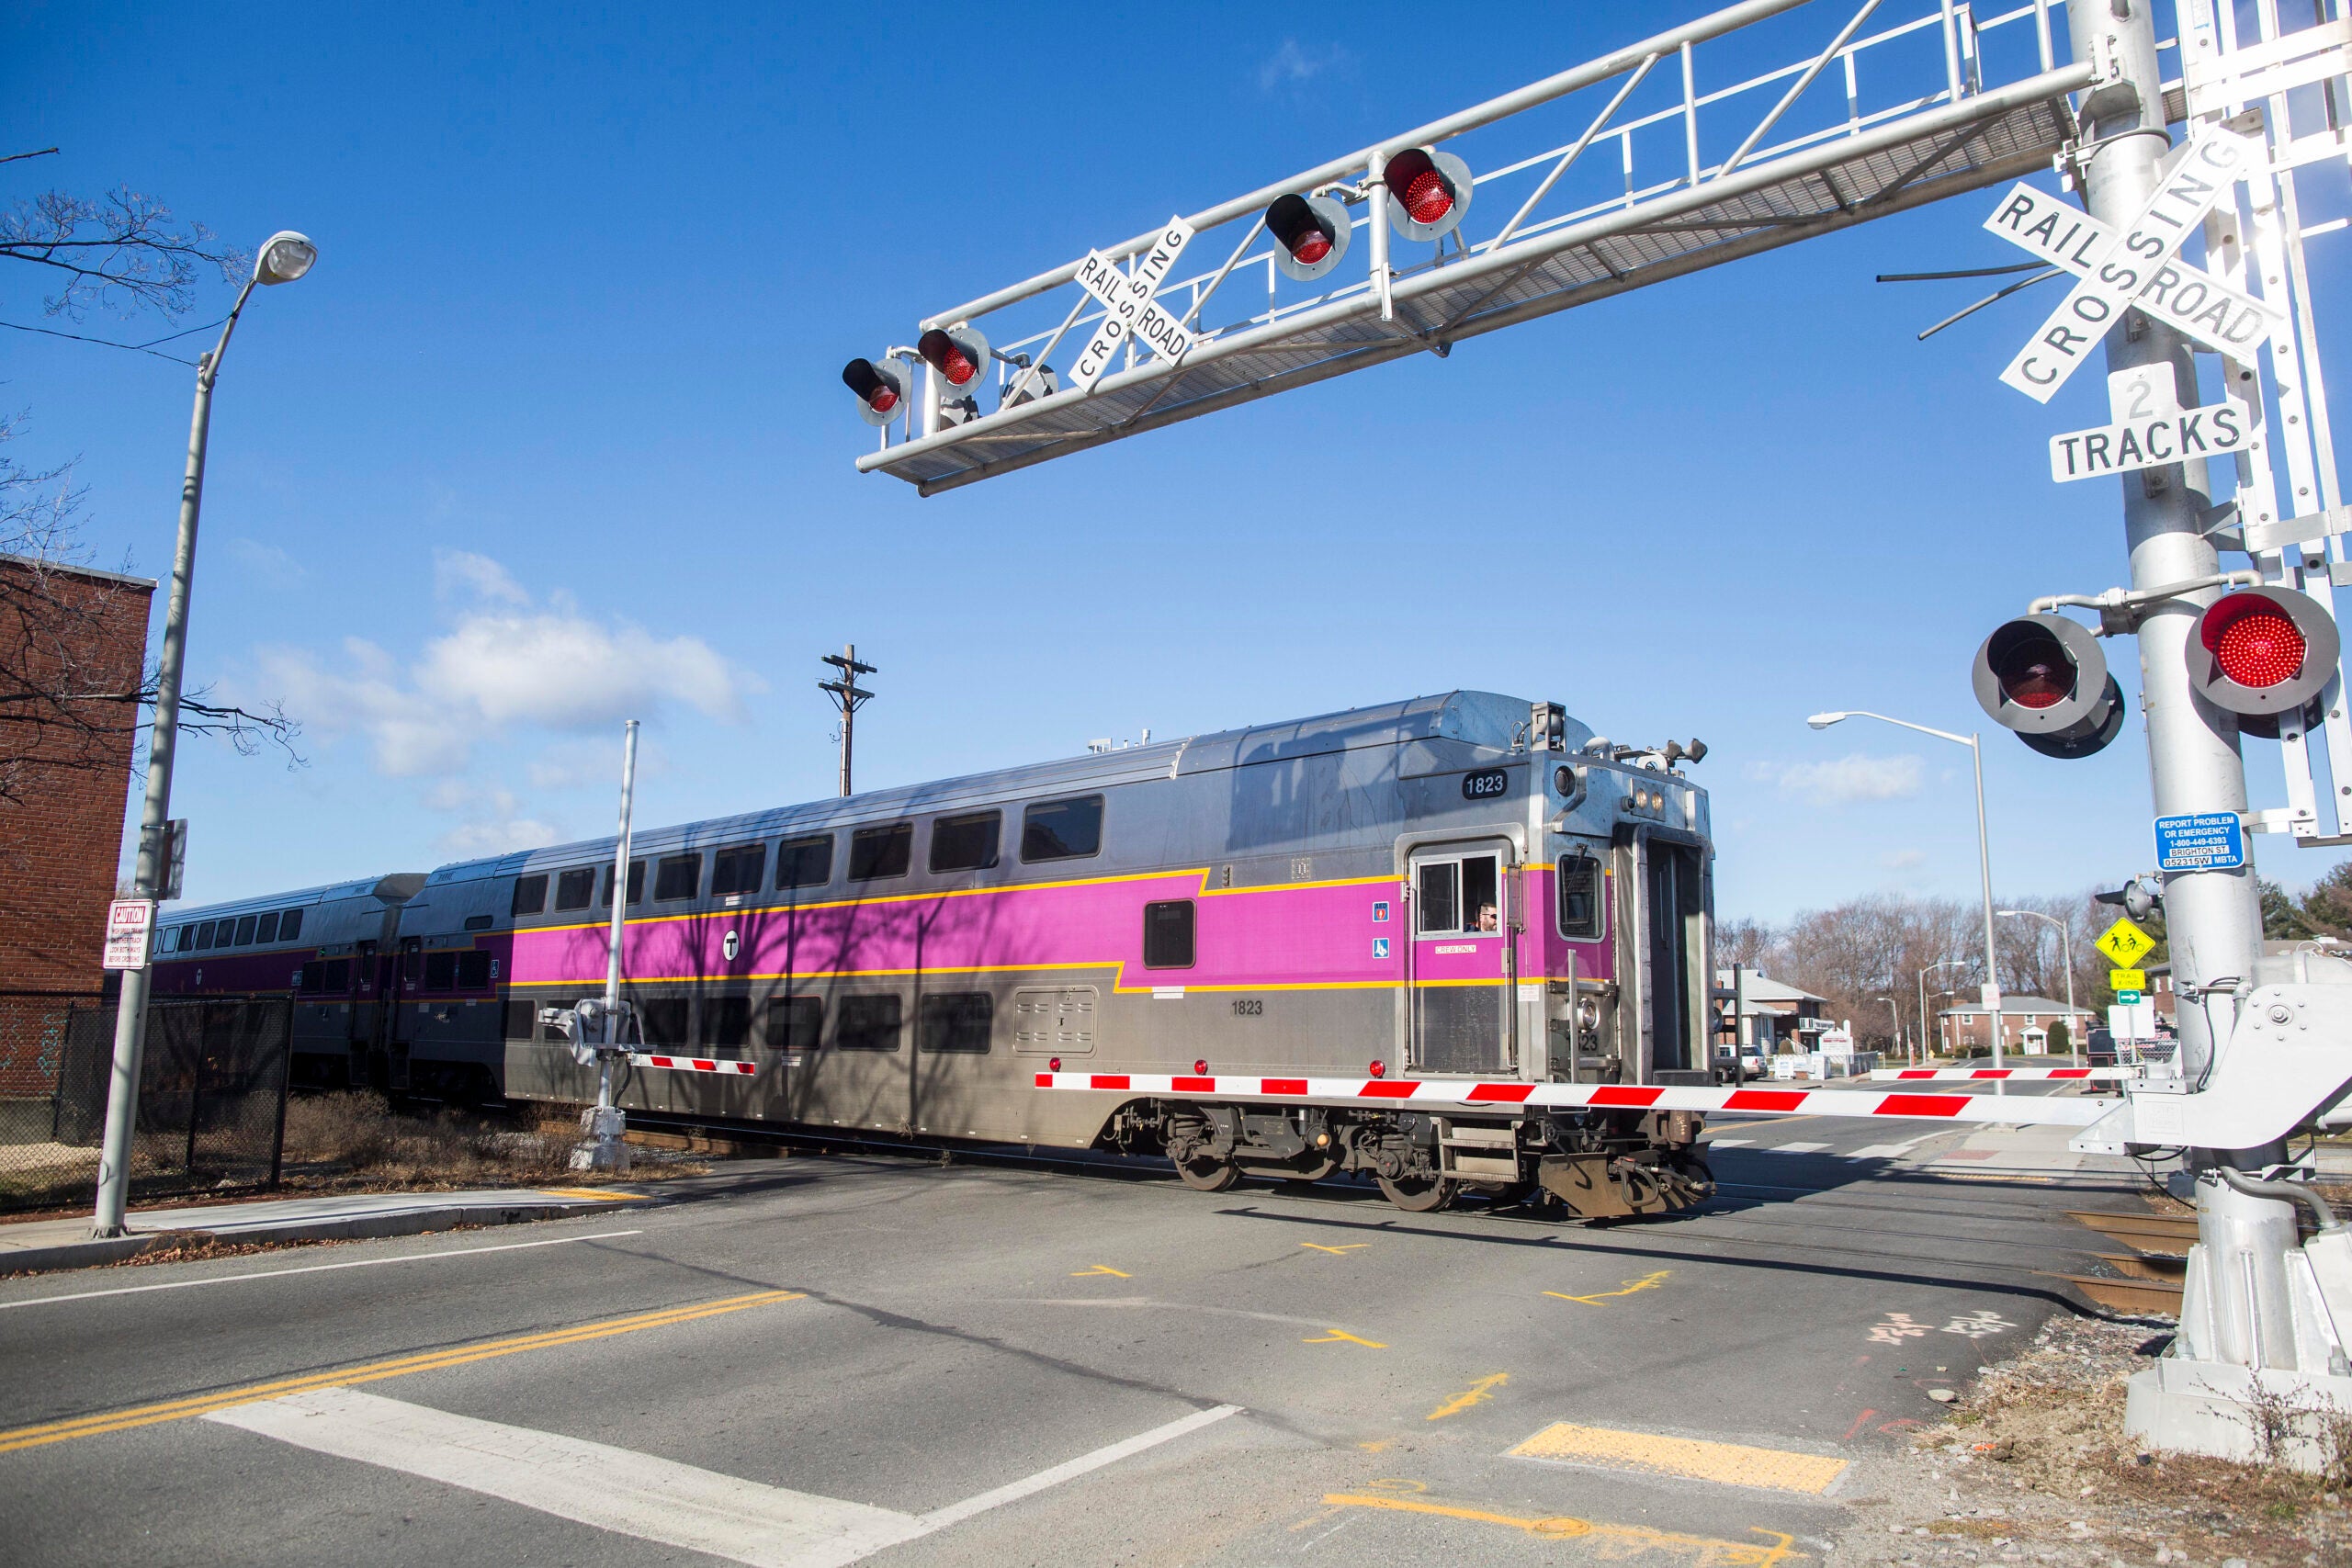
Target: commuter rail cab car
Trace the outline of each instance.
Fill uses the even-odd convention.
[[[624,881],[626,996],[638,1031],[622,1103],[672,1119],[1166,1155],[1189,1184],[1216,1190],[1250,1174],[1307,1181],[1342,1171],[1369,1173],[1399,1206],[1434,1209],[1465,1189],[1510,1199],[1548,1192],[1584,1217],[1664,1213],[1709,1190],[1694,1112],[1645,1111],[1630,1086],[1615,1105],[1541,1108],[1512,1102],[1527,1085],[1707,1085],[1712,889],[1707,798],[1678,765],[1704,748],[1613,746],[1545,703],[1460,693],[638,833]],[[376,966],[327,974],[299,961],[311,1081],[374,1081],[413,1091],[578,1101],[594,1097],[594,1077],[538,1017],[602,993],[616,846],[606,838],[300,896],[380,918],[365,934]],[[1492,1104],[1418,1111],[1389,1092],[1428,1080],[1481,1080]],[[238,924],[242,906],[182,915],[177,926]],[[1340,1104],[1308,1088],[1337,1077],[1363,1085]],[[204,950],[163,960],[215,975]],[[337,955],[359,956],[356,927],[336,936]]]

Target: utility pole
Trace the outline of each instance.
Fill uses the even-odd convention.
[[[2066,7],[2074,59],[2102,62],[2121,78],[2089,93],[2083,107],[2084,141],[2097,149],[2079,168],[2085,203],[2093,216],[2120,230],[2129,229],[2159,189],[2161,163],[2168,150],[2152,0],[2110,0]],[[2155,814],[2245,812],[2247,800],[2236,720],[2197,695],[2186,645],[2221,590],[2210,588],[2167,597],[2150,606],[2137,631]],[[2180,1073],[2191,1086],[2204,1081],[2234,1025],[2239,988],[2252,986],[2261,929],[2258,887],[2249,867],[2164,873],[2165,914],[2172,942]],[[2198,514],[2211,502],[2202,461],[2127,473],[2120,478],[2132,588],[2143,590],[2216,576],[2220,570],[2216,547],[2200,529]],[[2180,334],[2135,309],[2105,339],[2108,371],[2166,365],[2186,406],[2199,403],[2194,363]],[[2225,1162],[2252,1168],[2285,1158],[2284,1144],[2230,1155]]]
[[[836,680],[819,682],[820,688],[832,696],[841,714],[840,795],[845,798],[853,793],[853,735],[854,712],[876,694],[856,686],[858,675],[878,673],[877,667],[856,661],[854,644],[846,644],[842,654],[822,656],[821,661],[837,668],[841,673]]]

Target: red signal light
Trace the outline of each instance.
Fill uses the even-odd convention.
[[[1297,243],[1290,247],[1292,255],[1304,265],[1312,265],[1329,254],[1332,247],[1331,242],[1318,231],[1311,230],[1300,237]]]
[[[2301,670],[2308,650],[2307,642],[2286,612],[2267,604],[2252,604],[2232,615],[2209,614],[2200,627],[2202,641],[2214,654],[2222,672],[2242,686],[2256,690],[2267,689],[2292,677]],[[2248,596],[2233,595],[2232,601]]]
[[[1208,1065],[1204,1059],[1197,1059],[1193,1065],[1194,1076],[1206,1076],[1208,1072]]]
[[[1368,1073],[1371,1077],[1377,1079],[1385,1077],[1386,1069],[1385,1061],[1380,1059],[1373,1059],[1368,1066]]]
[[[1062,1068],[1061,1058],[1057,1057],[1049,1058],[1049,1070],[1055,1073],[1059,1073]]]
[[[933,329],[923,333],[917,343],[917,351],[947,384],[953,395],[978,390],[982,371],[990,356],[986,338],[967,325],[946,330]]]
[[[1453,194],[1434,167],[1417,175],[1402,194],[1401,199],[1408,214],[1419,223],[1434,223],[1453,207]]]
[[[906,385],[900,370],[886,362],[880,364],[860,357],[846,364],[841,378],[859,400],[861,415],[872,425],[888,425],[903,400]]]
[[[1279,247],[1273,258],[1279,270],[1298,281],[1312,281],[1332,271],[1347,249],[1353,227],[1344,207],[1331,197],[1321,196],[1306,197],[1295,193],[1283,195],[1268,207],[1262,221]]]
[[[2201,695],[2224,710],[2267,722],[2297,711],[2320,694],[2334,675],[2342,647],[2335,622],[2315,600],[2291,588],[2262,585],[2226,593],[2202,614],[2196,641],[2187,649],[2192,682]],[[2249,734],[2265,732],[2258,725],[2240,728]]]
[[[1996,647],[1992,660],[1995,674],[2004,696],[2021,706],[2038,711],[2053,706],[2070,696],[2076,683],[2076,668],[2057,638],[2037,626]]]
[[[2103,749],[2120,733],[2125,712],[2122,695],[2089,628],[2061,615],[2036,613],[2003,623],[1979,646],[1971,680],[1976,698],[1989,717],[2018,733],[2030,748],[2062,760],[2087,756]]]
[[[1474,187],[1470,169],[1459,157],[1426,147],[1414,147],[1394,154],[1385,164],[1385,179],[1392,201],[1391,220],[1400,234],[1410,240],[1434,241],[1458,225],[1466,212]]]

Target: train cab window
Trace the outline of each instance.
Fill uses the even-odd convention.
[[[820,998],[807,996],[772,997],[766,1013],[764,1043],[771,1050],[804,1052],[815,1049],[820,1042],[824,1005]]]
[[[581,867],[561,872],[557,875],[554,908],[558,912],[585,909],[590,906],[594,895],[596,873],[594,867]]]
[[[993,1015],[993,996],[983,991],[927,994],[922,998],[919,1020],[919,1051],[926,1053],[987,1054],[990,1048]]]
[[[458,956],[455,952],[443,950],[427,953],[424,956],[422,989],[427,992],[447,992],[455,989]]]
[[[1421,936],[1487,933],[1499,930],[1499,863],[1495,855],[1471,855],[1453,860],[1422,862],[1417,868],[1415,888],[1416,934]]]
[[[491,930],[494,924],[494,917],[488,914],[478,914],[466,917],[462,923],[462,930],[469,932]]]
[[[713,1049],[740,1050],[751,1044],[752,999],[747,996],[706,997],[703,1006],[702,1032],[705,1046]]]
[[[911,861],[912,823],[904,821],[853,830],[848,874],[851,881],[869,881],[906,875]]]
[[[837,1010],[834,1045],[838,1050],[894,1052],[899,1049],[902,1029],[902,1001],[897,993],[875,995],[853,995],[842,998]]]
[[[215,923],[210,921],[198,923],[195,928],[196,939],[193,945],[197,951],[209,950],[212,945]]]
[[[928,862],[928,869],[933,874],[990,868],[997,864],[1001,813],[993,811],[937,818],[933,825]]]
[[[278,914],[273,911],[261,915],[258,919],[254,939],[258,943],[270,943],[277,941]]]
[[[456,988],[464,991],[477,991],[488,989],[491,983],[492,954],[486,951],[474,950],[461,952],[457,955],[456,976]]]
[[[1604,903],[1601,895],[1603,884],[1600,861],[1592,855],[1579,852],[1561,856],[1555,866],[1558,932],[1566,941],[1596,942],[1603,939]]]
[[[720,849],[714,854],[710,892],[713,897],[752,893],[759,890],[764,867],[765,847],[763,843]]]
[[[657,863],[653,897],[658,901],[673,901],[695,897],[700,886],[701,859],[699,852],[664,857]]]
[[[352,961],[345,957],[326,961],[323,966],[322,988],[329,994],[345,994],[350,990]]]
[[[779,889],[825,885],[831,880],[834,840],[831,833],[785,840],[777,848],[775,886]]]
[[[234,944],[240,946],[249,945],[254,942],[257,919],[256,916],[248,915],[238,919],[235,930]]]
[[[1195,963],[1195,907],[1193,900],[1147,902],[1144,908],[1143,963],[1147,968],[1190,968]]]
[[[278,940],[282,942],[296,940],[301,929],[304,912],[299,908],[282,911],[278,931]]]
[[[643,903],[646,863],[639,858],[629,862],[627,898],[630,907]],[[611,866],[604,868],[602,883],[603,889],[599,902],[604,908],[610,908],[612,904],[614,873]]]
[[[1021,856],[1024,863],[1091,856],[1100,852],[1103,798],[1100,795],[1067,800],[1034,804],[1024,808]]]
[[[510,912],[514,918],[539,914],[545,908],[548,885],[548,875],[540,874],[518,878],[514,884]]]

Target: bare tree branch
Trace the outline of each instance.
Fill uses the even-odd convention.
[[[0,213],[0,258],[27,263],[56,274],[56,291],[44,301],[47,314],[79,321],[87,306],[99,303],[126,318],[150,309],[173,321],[195,307],[197,284],[209,273],[237,283],[251,265],[251,254],[221,243],[200,223],[179,224],[160,202],[123,186],[94,201],[53,189]]]

